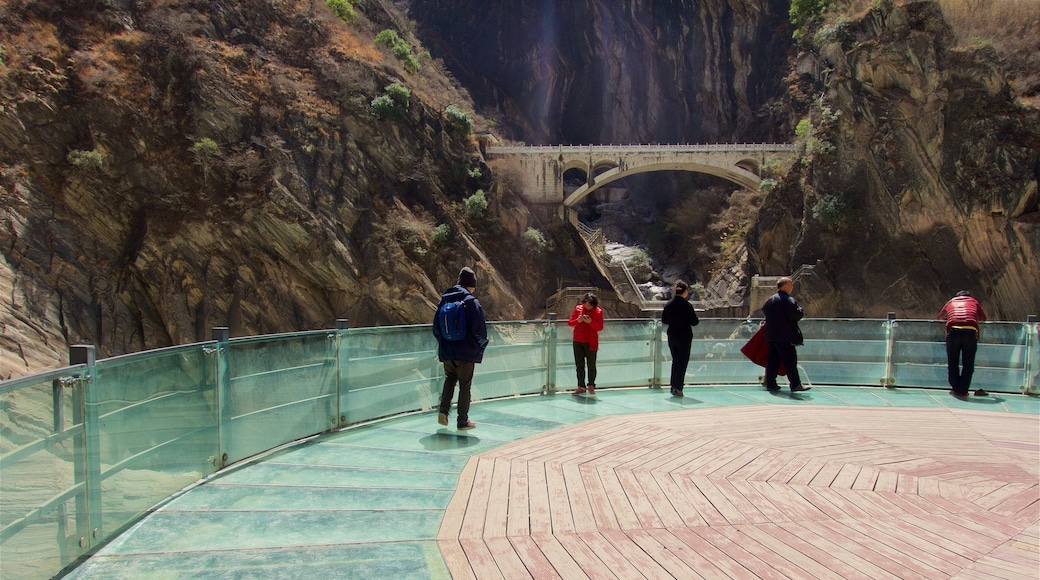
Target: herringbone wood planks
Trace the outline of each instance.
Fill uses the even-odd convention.
[[[598,419],[503,446],[472,459],[463,472],[438,536],[446,563],[455,578],[747,578],[965,578],[984,577],[1037,579],[1040,567],[1040,424],[1036,417],[945,409],[769,408],[759,406],[707,409]]]

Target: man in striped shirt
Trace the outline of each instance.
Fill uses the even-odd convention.
[[[979,322],[987,320],[985,314],[979,302],[966,290],[962,290],[945,304],[937,318],[946,321],[946,347],[948,367],[948,378],[951,389],[950,394],[959,397],[968,397],[973,372],[979,332]],[[985,396],[989,393],[981,389],[975,391],[975,396]]]

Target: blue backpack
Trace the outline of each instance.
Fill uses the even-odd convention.
[[[467,335],[467,325],[464,301],[474,298],[468,294],[463,300],[451,302],[446,302],[439,307],[436,317],[436,323],[441,337],[449,341],[459,341],[465,339]]]

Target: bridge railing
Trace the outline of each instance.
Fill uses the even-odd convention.
[[[337,329],[229,339],[226,329],[215,329],[214,340],[95,361],[92,346],[72,347],[72,366],[0,383],[0,577],[7,579],[50,577],[93,551],[180,490],[217,471],[256,454],[302,438],[378,418],[433,408],[438,403],[443,374],[429,325],[350,329],[343,320]],[[942,322],[921,320],[811,319],[801,322],[806,340],[799,352],[801,377],[808,384],[947,388]],[[568,323],[555,321],[490,322],[490,344],[472,386],[474,400],[529,394],[551,395],[576,384]],[[660,386],[667,378],[670,359],[662,324],[656,319],[610,319],[600,336],[598,387]],[[1040,356],[1036,318],[1024,323],[990,322],[983,325],[973,386],[997,393],[1037,392]],[[688,385],[759,384],[763,370],[747,361],[738,350],[760,326],[757,319],[708,318],[696,327],[687,381]]]
[[[488,156],[515,154],[575,153],[598,152],[702,152],[763,151],[787,152],[795,150],[795,144],[758,143],[722,143],[720,144],[660,144],[560,145],[500,146],[488,146],[486,150]]]

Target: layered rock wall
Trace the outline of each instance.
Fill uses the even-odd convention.
[[[416,20],[425,43],[470,90],[483,113],[500,118],[510,137],[533,144],[682,143],[768,141],[778,138],[778,124],[769,114],[765,104],[782,94],[779,81],[784,77],[791,30],[787,20],[787,3],[779,0],[624,1],[569,0],[565,2],[488,2],[480,0],[425,0],[410,2],[409,14]]]
[[[902,317],[931,318],[954,292],[966,288],[981,299],[991,318],[1018,321],[1040,311],[1040,294],[1034,287],[1040,276],[1040,212],[1037,183],[1040,154],[1040,114],[1016,101],[995,53],[986,48],[952,49],[952,35],[937,4],[930,2],[900,4],[882,3],[858,19],[847,21],[820,37],[815,65],[804,67],[803,86],[818,87],[808,118],[814,129],[805,142],[804,161],[763,207],[752,243],[760,273],[781,272],[823,260],[806,289],[815,298],[808,311],[815,316],[883,316],[890,310]]]

